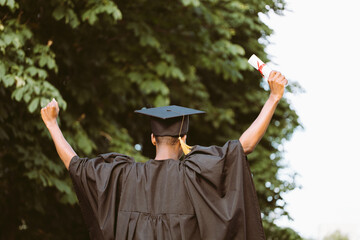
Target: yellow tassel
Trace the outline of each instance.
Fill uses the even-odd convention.
[[[179,137],[179,142],[180,140],[181,147],[185,155],[186,155],[191,151],[192,147],[188,145],[183,141],[181,137]]]

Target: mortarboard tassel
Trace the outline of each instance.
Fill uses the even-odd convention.
[[[181,137],[179,137],[180,144],[183,151],[186,156],[190,151],[191,151],[192,147],[188,145],[183,141]]]
[[[182,130],[184,119],[185,116],[183,115],[182,121],[179,133],[179,138],[178,138],[180,142],[181,147],[185,155],[186,155],[191,151],[192,147],[186,144],[182,139],[180,135]]]

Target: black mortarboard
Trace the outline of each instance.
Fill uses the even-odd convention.
[[[174,105],[168,106],[152,108],[144,108],[140,110],[137,110],[134,112],[150,116],[151,118],[151,128],[154,135],[159,136],[178,136],[186,134],[188,132],[189,124],[189,115],[201,114],[206,112],[184,107],[179,106]]]

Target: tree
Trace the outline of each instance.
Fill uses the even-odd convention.
[[[214,144],[222,145],[226,140],[238,138],[256,117],[268,95],[258,74],[247,63],[248,57],[254,53],[266,61],[265,40],[271,31],[259,18],[258,13],[273,11],[280,13],[286,8],[283,0],[207,0],[149,1],[143,0],[121,1],[105,0],[101,1],[57,0],[0,0],[0,181],[1,231],[0,235],[6,239],[77,239],[86,238],[87,234],[84,228],[69,177],[57,155],[39,115],[40,108],[55,96],[61,108],[60,125],[66,138],[80,156],[92,157],[102,152],[115,151],[134,156],[139,162],[155,156],[149,140],[150,131],[145,118],[135,115],[133,111],[142,107],[176,104],[206,111],[205,117],[195,116],[192,121],[188,143],[193,144],[209,145]],[[298,117],[287,99],[282,99],[267,133],[256,150],[249,157],[267,234],[275,236],[280,233],[278,228],[270,227],[274,214],[287,215],[281,195],[295,188],[295,181],[278,179],[277,172],[283,167],[280,146],[284,141],[289,140],[294,130],[299,126]],[[288,91],[296,91],[297,85],[289,85]],[[142,145],[141,151],[134,149],[135,144]]]

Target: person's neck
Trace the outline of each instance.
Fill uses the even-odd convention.
[[[179,160],[179,153],[174,147],[170,146],[169,146],[163,145],[165,146],[157,146],[156,149],[156,156],[154,160],[163,160],[170,159]]]

